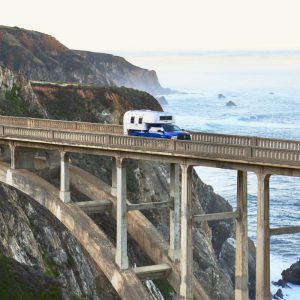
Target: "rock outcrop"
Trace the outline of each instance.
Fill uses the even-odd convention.
[[[0,66],[0,114],[5,115],[17,116],[22,115],[26,115],[34,117],[44,117],[48,114],[46,112],[40,104],[36,95],[33,91],[31,87],[30,83],[24,76],[20,75],[15,75],[10,69],[4,68]]]
[[[1,230],[0,249],[0,255],[10,257],[18,262],[30,266],[23,273],[19,273],[19,282],[24,282],[28,281],[28,274],[35,274],[31,269],[36,269],[40,275],[36,277],[35,286],[43,285],[43,281],[56,282],[56,285],[59,290],[65,289],[74,295],[89,297],[96,299],[100,299],[97,293],[93,266],[78,243],[60,222],[50,215],[46,210],[41,207],[34,201],[13,189],[1,183],[0,188],[0,226]],[[6,272],[12,272],[16,268],[14,263]],[[7,282],[8,289],[13,289],[13,282]]]
[[[230,100],[230,102],[229,100],[226,104],[227,107],[233,107],[238,105],[234,102]]]
[[[40,102],[51,118],[84,121],[100,123],[106,123],[121,124],[123,117],[124,111],[135,109],[146,109],[161,111],[161,107],[155,98],[146,92],[123,87],[115,87],[89,86],[73,84],[72,85],[31,82],[32,89],[37,96]]]
[[[283,281],[286,282],[291,282],[289,283],[300,285],[300,260],[290,266],[289,268],[285,270],[281,273]]]
[[[218,99],[225,99],[227,97],[225,96],[224,95],[220,93],[219,95],[218,93]]]
[[[108,54],[71,50],[51,36],[43,33],[14,27],[0,26],[0,65],[8,67],[16,73],[21,73],[31,80],[39,80],[55,82],[72,82],[86,84],[93,84],[109,86],[123,86],[147,91],[151,93],[167,93],[171,90],[162,88],[159,82],[155,71],[141,68],[133,65],[121,57]]]

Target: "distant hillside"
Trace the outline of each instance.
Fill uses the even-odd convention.
[[[51,36],[46,34],[34,31],[13,27],[0,26],[0,64],[11,69],[16,73],[21,73],[31,80],[35,80],[73,82],[88,84],[107,85],[111,86],[115,85],[128,87],[147,91],[154,94],[171,92],[170,90],[162,88],[155,72],[140,68],[129,63],[124,58],[107,54],[71,50]]]
[[[171,89],[162,88],[159,82],[156,72],[153,70],[150,71],[136,66],[126,61],[123,57],[110,55],[111,54],[97,53],[85,51],[77,51],[73,51],[78,54],[88,61],[90,65],[95,73],[100,72],[101,74],[105,74],[119,86],[123,86],[137,89],[147,91],[154,94],[159,93],[169,93]]]
[[[37,97],[41,106],[45,108],[48,113],[48,117],[56,119],[64,119],[78,121],[83,121],[101,123],[109,123],[120,124],[123,119],[123,115],[125,111],[135,109],[149,109],[159,111],[163,110],[155,98],[146,92],[123,87],[103,87],[95,86],[73,85],[65,85],[50,83],[31,82],[31,86],[33,91]]]

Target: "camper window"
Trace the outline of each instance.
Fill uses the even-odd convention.
[[[130,123],[132,123],[133,125],[134,121],[134,116],[132,116],[131,119]]]
[[[165,121],[170,120],[172,120],[172,116],[160,116],[160,120],[164,121],[163,120]]]
[[[139,124],[143,124],[142,123],[143,118],[141,116],[139,119]]]

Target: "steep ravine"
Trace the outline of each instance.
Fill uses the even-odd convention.
[[[69,291],[81,297],[89,299],[113,299],[117,298],[111,286],[105,279],[99,270],[95,270],[92,261],[87,257],[78,243],[58,221],[32,200],[2,184],[0,190],[1,201],[0,212],[0,222],[2,238],[0,242],[0,254],[14,259],[38,270],[42,276],[47,276],[56,280],[60,295],[66,299],[73,296],[68,294]],[[69,120],[77,120],[121,123],[121,115],[128,109],[138,108],[161,109],[156,100],[148,94],[129,89],[91,87],[35,84],[31,85],[22,77],[15,75],[11,72],[0,68],[0,113],[5,115],[8,101],[7,95],[13,88],[18,89],[18,101],[27,101],[37,115]],[[224,222],[218,225],[204,222],[200,227],[194,229],[194,266],[195,274],[210,295],[212,299],[223,300],[233,299],[233,285],[230,275],[235,262],[232,257],[220,266],[219,254],[225,255],[223,249],[227,239],[233,237],[233,224]],[[128,167],[128,197],[133,202],[159,201],[168,199],[169,181],[169,166],[165,164],[142,161],[131,161]],[[193,179],[193,205],[195,213],[231,210],[230,205],[222,198],[214,193],[211,187],[204,184],[194,172]],[[75,154],[71,158],[73,163],[97,176],[109,184],[111,177],[111,162],[110,158]],[[153,210],[145,214],[168,240],[168,210]],[[140,265],[151,263],[134,242],[129,240],[129,253],[130,263]],[[115,224],[109,216],[95,217],[95,221],[110,235],[111,240],[114,240]],[[163,280],[155,283],[166,299],[170,299],[173,292]],[[82,200],[84,196],[73,189],[72,196],[74,201]],[[51,183],[58,184],[59,171],[52,174]],[[16,115],[30,116],[33,112],[26,110],[18,111]],[[28,89],[21,90],[24,84]]]

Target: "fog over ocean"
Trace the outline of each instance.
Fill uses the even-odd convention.
[[[244,52],[209,52],[187,53],[159,53],[125,54],[126,58],[131,62],[144,68],[155,69],[162,85],[186,93],[176,93],[165,96],[169,104],[164,106],[164,110],[174,114],[178,125],[185,129],[218,133],[249,135],[300,140],[300,51],[262,52]],[[295,178],[279,176],[272,176],[270,183],[270,222],[272,227],[300,225],[300,178]],[[295,262],[300,259],[300,234],[276,236],[271,238],[271,280],[276,281],[281,278],[281,272]],[[197,171],[202,180],[213,187],[214,191],[222,196],[235,206],[236,198],[236,171],[199,167]],[[249,235],[255,242],[256,234],[256,216],[257,182],[255,174],[249,173],[248,178],[249,224]],[[295,300],[300,299],[300,287],[291,285],[291,289],[287,288],[283,289],[284,299]],[[227,107],[226,103],[231,100],[238,106]],[[272,286],[272,293],[276,292],[278,287]],[[220,99],[217,94],[223,94],[226,98]]]

